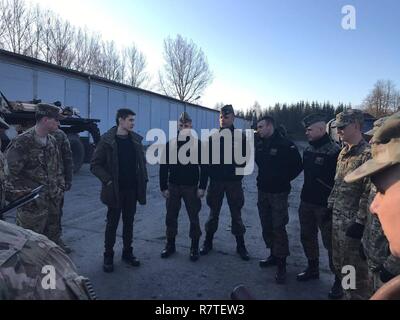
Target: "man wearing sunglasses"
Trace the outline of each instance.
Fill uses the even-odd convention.
[[[346,290],[346,298],[351,299],[366,299],[368,294],[368,271],[366,263],[360,256],[359,252],[368,208],[368,199],[370,191],[370,183],[368,178],[349,184],[344,181],[344,177],[370,159],[370,146],[364,139],[361,131],[364,119],[362,111],[353,109],[348,109],[337,115],[336,120],[337,133],[345,145],[338,158],[335,181],[334,186],[328,200],[328,209],[332,210],[332,258],[336,277],[334,285],[329,295],[333,299],[340,299],[343,295],[343,290],[341,281],[342,271],[343,267],[350,265],[355,267],[357,276],[356,281],[356,289]]]

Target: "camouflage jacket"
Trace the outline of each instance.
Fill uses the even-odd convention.
[[[62,167],[62,171],[64,175],[65,183],[69,183],[69,185],[72,181],[73,171],[73,164],[72,153],[70,143],[66,134],[60,129],[59,128],[56,132],[52,133],[52,136],[55,137],[61,156],[62,162],[61,161]]]
[[[44,146],[37,142],[35,136],[35,127],[34,127],[13,139],[9,147],[6,152],[6,157],[9,171],[8,190],[7,194],[11,199],[31,191],[41,185],[44,186],[42,194],[54,199],[60,197],[64,189],[64,179],[61,169],[61,158],[57,147],[55,138],[50,135],[47,136],[47,144]]]
[[[365,228],[362,241],[363,242],[364,252],[367,258],[369,269],[375,270],[383,265],[383,267],[393,275],[400,275],[400,258],[391,255],[388,242],[383,232],[380,222],[378,218],[375,214],[369,213],[367,217]],[[372,202],[376,194],[376,189],[372,184],[369,200],[369,204]]]
[[[8,176],[8,168],[6,160],[3,154],[0,151],[0,208],[3,208],[5,204],[6,188],[6,180]]]
[[[95,296],[88,279],[78,276],[75,266],[69,257],[54,243],[44,236],[2,221],[0,221],[0,300],[87,300]]]
[[[367,213],[368,213],[368,201],[370,190],[370,182],[369,178],[365,178],[359,181],[352,183],[346,183],[343,178],[349,173],[353,171],[371,158],[370,146],[365,140],[361,140],[358,145],[350,147],[346,145],[339,154],[338,159],[334,187],[328,199],[328,208],[333,209],[334,214],[338,215],[358,223],[365,225]]]

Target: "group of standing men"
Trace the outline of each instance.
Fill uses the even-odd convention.
[[[306,281],[319,278],[318,230],[321,231],[323,243],[328,252],[330,268],[336,278],[329,296],[336,300],[345,294],[348,299],[366,299],[384,283],[400,273],[399,259],[390,255],[387,241],[377,220],[368,213],[368,206],[375,194],[368,177],[350,182],[345,182],[345,177],[371,158],[370,146],[362,135],[363,115],[361,111],[349,109],[336,116],[337,133],[345,145],[342,150],[326,133],[326,120],[322,115],[313,114],[303,120],[309,144],[301,157],[297,147],[277,130],[274,119],[267,115],[258,122],[254,150],[257,167],[258,208],[265,245],[271,252],[267,259],[260,261],[260,267],[277,266],[276,283],[286,283],[286,260],[289,255],[289,244],[286,226],[289,222],[288,199],[291,189],[291,183],[304,169],[304,180],[299,211],[302,244],[308,261],[307,269],[297,275],[297,281]],[[232,220],[232,232],[236,239],[236,250],[240,257],[246,261],[250,259],[244,240],[246,230],[240,213],[245,201],[242,183],[243,175],[238,175],[236,169],[244,165],[234,162],[224,163],[224,143],[232,143],[231,153],[241,144],[242,155],[246,148],[246,138],[243,133],[239,141],[221,139],[219,148],[220,164],[202,164],[200,148],[198,162],[186,164],[169,162],[168,158],[160,166],[160,189],[166,200],[166,229],[167,243],[160,256],[167,259],[176,251],[175,242],[178,229],[178,216],[183,198],[189,216],[191,245],[190,260],[197,261],[200,255],[207,255],[213,248],[213,239],[217,230],[223,199],[226,194]],[[1,196],[11,200],[41,185],[45,186],[39,199],[19,209],[17,216],[17,225],[44,235],[68,251],[61,239],[61,211],[64,192],[71,188],[72,172],[72,155],[67,138],[59,128],[60,110],[56,106],[41,104],[38,108],[35,126],[14,139],[8,149],[4,158],[0,153],[1,175]],[[91,162],[91,170],[102,182],[101,200],[108,207],[103,270],[112,273],[117,228],[122,212],[123,228],[123,247],[122,260],[133,266],[139,266],[140,262],[133,254],[132,246],[134,217],[137,203],[146,205],[146,187],[148,180],[142,138],[134,132],[135,113],[129,109],[119,109],[116,118],[116,126],[103,135],[96,149]],[[219,134],[227,130],[233,133],[235,115],[232,105],[221,108]],[[356,269],[357,287],[342,291],[342,268],[348,264]],[[202,234],[199,221],[201,202],[206,193],[210,214],[205,226],[206,236],[201,250],[198,243]],[[190,116],[184,111],[179,120],[179,131],[193,128]],[[174,139],[168,142],[165,149],[168,156],[171,147],[178,152],[188,142]],[[211,151],[214,142],[210,136],[209,145]]]

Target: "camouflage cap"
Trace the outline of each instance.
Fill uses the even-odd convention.
[[[381,128],[378,129],[374,135],[373,139],[374,143],[372,145],[372,159],[368,161],[351,173],[345,177],[345,181],[349,183],[356,181],[367,176],[373,175],[387,168],[400,163],[400,117],[389,117],[384,123]]]
[[[182,114],[180,116],[179,120],[181,123],[192,122],[192,120],[187,112],[182,112]]]
[[[39,104],[38,104],[36,113],[37,115],[41,115],[47,117],[53,118],[59,120],[63,119],[64,117],[61,112],[61,109],[58,107],[54,105],[41,103]]]
[[[311,114],[303,119],[302,123],[305,128],[307,128],[316,123],[321,122],[326,122],[326,116],[322,114]]]
[[[362,111],[357,109],[348,109],[336,115],[336,119],[334,124],[337,128],[344,127],[352,123],[358,122],[358,123],[362,124],[364,121],[364,116]]]
[[[0,119],[0,128],[7,129],[11,128],[9,126],[1,116]]]
[[[373,123],[373,128],[370,130],[364,133],[364,135],[372,137],[375,133],[383,124],[389,117],[383,117],[377,120]]]
[[[230,114],[235,114],[234,111],[233,106],[231,105],[225,105],[225,106],[221,108],[220,113],[225,116],[229,115]]]

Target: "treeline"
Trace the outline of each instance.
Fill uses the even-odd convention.
[[[252,122],[254,126],[258,120],[267,115],[271,116],[275,119],[278,126],[281,125],[285,128],[289,135],[296,137],[300,137],[304,136],[304,128],[302,125],[302,120],[307,116],[313,113],[325,114],[327,120],[333,119],[339,113],[347,108],[351,108],[351,105],[347,105],[342,103],[336,106],[333,105],[328,102],[323,103],[315,102],[307,102],[301,101],[296,103],[290,104],[283,103],[283,104],[278,103],[273,107],[262,109],[257,102],[252,108],[251,108],[244,112],[242,111],[237,112],[237,115],[243,117]]]

